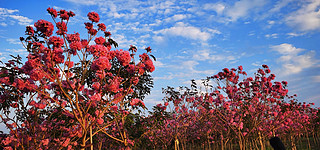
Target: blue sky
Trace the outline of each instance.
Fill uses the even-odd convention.
[[[284,80],[288,81],[289,90],[291,94],[297,94],[300,101],[315,102],[318,108],[320,104],[320,24],[320,0],[228,0],[223,1],[205,0],[201,1],[189,0],[177,1],[173,0],[163,1],[152,0],[148,1],[128,0],[65,0],[45,1],[1,0],[0,7],[0,60],[4,61],[8,60],[10,54],[24,56],[28,55],[19,42],[19,37],[24,35],[25,26],[30,25],[40,19],[52,21],[46,10],[50,7],[75,11],[76,15],[69,24],[68,33],[79,32],[84,39],[86,36],[83,22],[87,22],[87,12],[94,11],[100,14],[100,22],[107,24],[107,30],[111,31],[113,39],[118,42],[119,48],[128,49],[131,44],[135,45],[142,51],[146,46],[151,46],[153,55],[157,56],[156,71],[152,74],[155,80],[155,87],[145,101],[148,106],[161,102],[162,98],[161,89],[170,86],[189,85],[191,79],[201,79],[215,74],[224,68],[236,67],[242,65],[250,77],[263,64],[268,64],[272,72],[276,74],[276,80],[280,81]]]

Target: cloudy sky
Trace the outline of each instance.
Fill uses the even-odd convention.
[[[250,77],[263,64],[267,64],[278,81],[286,80],[289,84],[289,90],[291,94],[297,94],[300,101],[315,102],[316,106],[320,107],[320,0],[207,0],[183,0],[179,1],[171,0],[166,1],[152,0],[148,1],[130,0],[66,0],[44,1],[0,0],[0,61],[7,61],[9,54],[26,56],[26,51],[22,47],[19,41],[19,37],[24,35],[25,26],[34,24],[38,19],[52,20],[45,10],[49,7],[60,9],[72,10],[76,13],[76,17],[70,19],[69,33],[77,32],[82,33],[82,38],[86,38],[83,22],[87,22],[87,13],[94,10],[100,14],[100,21],[106,24],[113,37],[121,49],[128,49],[130,45],[135,45],[143,52],[143,48],[151,45],[153,55],[157,56],[156,71],[152,74],[156,83],[151,95],[145,101],[149,106],[162,101],[161,88],[168,86],[176,87],[182,85],[188,85],[191,79],[201,79],[215,74],[222,69],[242,65]]]

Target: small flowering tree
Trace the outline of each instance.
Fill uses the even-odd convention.
[[[23,63],[21,57],[17,56],[1,66],[0,75],[0,102],[1,120],[11,132],[1,143],[7,149],[84,149],[88,147],[93,149],[129,147],[135,144],[129,138],[125,123],[127,115],[133,110],[140,107],[145,108],[143,101],[144,96],[149,93],[153,83],[150,74],[155,68],[150,58],[151,48],[146,48],[146,53],[139,55],[139,60],[135,62],[135,54],[138,49],[134,46],[130,46],[129,50],[110,50],[118,45],[111,37],[111,33],[107,31],[105,23],[99,23],[100,19],[99,15],[95,12],[88,13],[89,22],[84,23],[88,34],[88,39],[82,39],[79,33],[68,34],[67,26],[70,18],[76,15],[71,11],[62,10],[58,11],[52,8],[47,8],[48,13],[52,16],[54,23],[43,20],[39,20],[34,24],[34,28],[30,26],[26,27],[26,38],[19,38],[28,52],[27,61]],[[102,32],[105,36],[97,36]],[[54,26],[57,29],[54,36]]]

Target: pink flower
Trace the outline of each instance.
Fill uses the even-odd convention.
[[[148,72],[152,72],[156,69],[155,68],[151,59],[150,59],[148,60],[147,60],[143,63],[145,63],[146,70],[150,71]]]
[[[115,106],[111,106],[110,109],[113,111],[117,111],[118,107],[114,105]]]
[[[49,139],[45,139],[41,141],[44,146],[47,146],[49,143]]]
[[[117,93],[120,89],[119,90],[120,81],[119,80],[121,79],[115,78],[113,79],[109,79],[109,83],[108,86],[107,84],[105,88],[109,91],[115,93]]]
[[[71,43],[70,43],[69,47],[70,45],[70,51],[69,52],[74,55],[75,55],[77,50],[78,50],[78,51],[82,49],[82,45],[80,41],[75,41]]]
[[[132,99],[130,103],[131,106],[138,106],[140,104],[144,106],[144,103],[139,99]]]
[[[92,54],[97,57],[101,57],[102,56],[107,57],[108,55],[108,50],[105,46],[101,45],[89,45],[91,46],[87,49],[90,53],[91,54]]]
[[[137,85],[139,81],[139,77],[133,77],[131,80],[131,81],[133,85]]]
[[[98,118],[100,119],[97,119],[97,123],[100,125],[103,124],[104,120],[102,118]]]
[[[91,20],[93,22],[99,22],[100,18],[98,14],[99,13],[93,12],[89,12],[87,16],[88,16],[89,20]]]
[[[91,66],[93,70],[106,70],[104,69],[110,70],[111,68],[111,63],[110,65],[109,61],[107,57],[99,57],[99,58],[94,61],[93,60],[92,66]]]
[[[67,147],[69,145],[70,139],[71,138],[66,138],[61,144],[62,147]]]
[[[72,61],[66,61],[65,63],[67,67],[68,65],[68,68],[72,68],[74,64],[74,62]]]
[[[129,52],[127,51],[119,50],[121,51],[116,51],[116,56],[118,60],[122,66],[126,66],[129,65],[130,61],[131,61],[131,57]]]
[[[44,74],[42,70],[38,68],[33,69],[30,73],[30,78],[35,81],[37,81],[43,78],[44,76]]]

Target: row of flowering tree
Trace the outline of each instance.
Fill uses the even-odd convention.
[[[263,65],[261,69],[256,72],[254,77],[248,77],[241,67],[229,69],[225,68],[222,72],[203,80],[199,88],[193,79],[191,88],[181,87],[177,90],[171,87],[163,90],[165,95],[164,104],[157,105],[151,113],[152,115],[144,119],[148,124],[144,138],[151,147],[165,149],[171,148],[178,149],[200,148],[203,149],[260,149],[264,150],[267,146],[270,147],[268,140],[273,137],[277,136],[283,139],[288,148],[296,149],[297,145],[304,144],[301,147],[310,149],[315,146],[319,146],[318,137],[318,132],[317,109],[311,108],[312,104],[298,103],[294,96],[288,96],[287,81],[278,82],[274,80],[276,75],[269,73],[271,72],[267,65]]]
[[[278,135],[288,146],[295,148],[298,140],[307,139],[307,147],[311,149],[313,144],[318,144],[319,120],[316,109],[311,108],[310,104],[298,103],[293,96],[288,96],[287,82],[274,82],[275,75],[271,74],[268,66],[264,65],[257,72],[254,77],[248,77],[240,65],[237,69],[224,69],[216,75],[204,79],[200,89],[193,80],[191,88],[181,87],[177,90],[170,87],[164,90],[164,104],[157,104],[147,117],[137,113],[140,108],[146,109],[143,100],[146,95],[150,93],[153,83],[150,73],[155,70],[153,63],[154,57],[151,53],[151,47],[145,48],[146,52],[136,57],[137,48],[131,45],[128,50],[112,50],[119,45],[111,38],[111,33],[106,30],[106,25],[100,22],[100,16],[94,12],[88,13],[89,22],[83,23],[88,35],[85,39],[77,32],[69,33],[67,26],[70,18],[76,15],[71,11],[62,10],[58,11],[52,8],[47,9],[54,22],[39,20],[33,25],[26,28],[26,37],[19,38],[29,53],[25,62],[18,56],[0,66],[0,118],[9,131],[8,135],[1,140],[0,146],[6,149],[132,149],[190,149],[194,148],[209,149],[265,149],[269,138]]]

